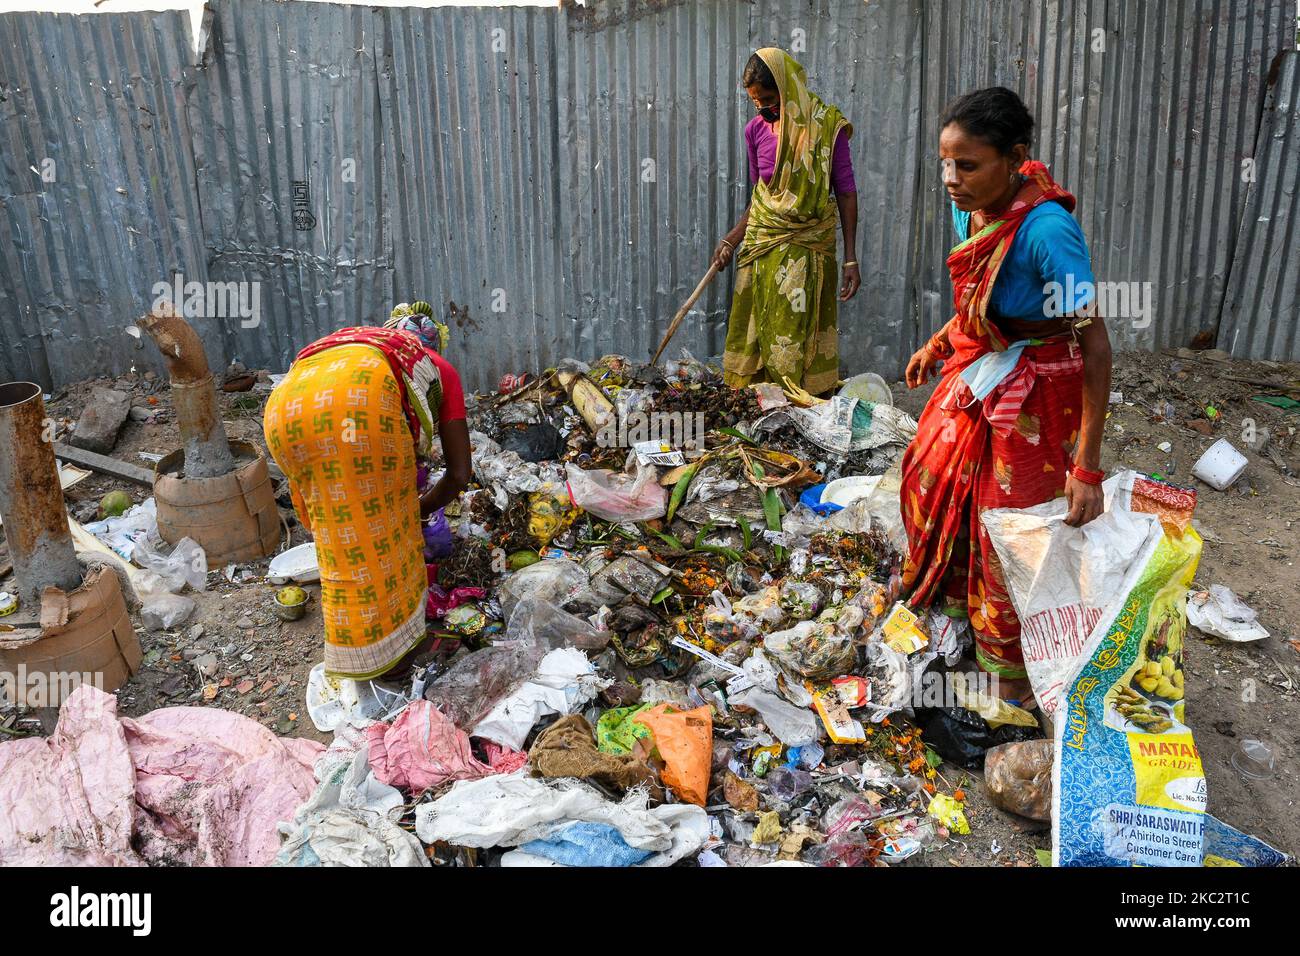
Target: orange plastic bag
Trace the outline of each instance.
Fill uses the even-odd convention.
[[[670,712],[666,703],[635,715],[633,720],[646,726],[653,734],[655,746],[665,765],[661,780],[682,800],[702,807],[706,805],[712,754],[712,709],[707,705],[685,712]]]

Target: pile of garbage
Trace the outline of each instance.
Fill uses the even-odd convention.
[[[730,390],[716,370],[686,355],[661,370],[611,355],[592,366],[570,361],[538,379],[508,382],[500,394],[474,396],[469,413],[477,487],[431,521],[425,537],[430,568],[429,627],[442,641],[406,686],[328,680],[318,666],[308,688],[308,711],[319,728],[336,734],[319,771],[322,787],[287,829],[281,862],[429,862],[447,865],[858,865],[896,863],[968,829],[961,786],[938,775],[945,756],[929,746],[915,718],[926,671],[958,665],[969,639],[962,624],[940,615],[920,620],[902,605],[897,463],[916,423],[878,391],[868,398],[849,389],[827,401],[770,385]],[[920,710],[972,768],[995,743],[1041,736],[1035,716],[990,697],[972,678],[960,704]]]
[[[609,355],[592,365],[568,361],[538,377],[506,376],[497,393],[468,399],[475,486],[425,524],[430,649],[401,682],[335,680],[317,664],[306,683],[306,714],[330,745],[282,738],[232,713],[230,729],[192,718],[195,708],[160,708],[133,722],[86,688],[66,703],[59,723],[123,737],[110,787],[122,800],[98,810],[86,800],[40,796],[0,830],[0,860],[105,859],[297,865],[614,866],[895,865],[970,834],[966,791],[982,771],[984,800],[1052,834],[1040,864],[1279,864],[1286,856],[1211,817],[1184,705],[1183,636],[1188,624],[1251,641],[1264,629],[1226,588],[1188,595],[1201,543],[1190,522],[1196,493],[1123,471],[1106,482],[1107,512],[1084,530],[1062,528],[1062,502],[983,514],[1026,634],[1025,656],[1037,703],[1006,701],[970,661],[968,624],[937,612],[917,615],[903,604],[899,460],[917,428],[876,375],[855,376],[827,401],[775,384],[729,389],[717,369],[686,354],[658,369]],[[193,541],[162,545],[153,503],[104,502],[86,537],[127,566],[146,628],[172,630],[186,622],[207,579],[207,558]],[[267,779],[254,803],[230,804],[223,772],[200,779],[186,804],[170,802],[163,840],[139,823],[158,807],[154,770],[180,751],[211,750],[213,763]],[[311,541],[283,551],[264,568],[283,621],[300,619],[319,570]],[[61,734],[0,749],[0,787],[81,759]],[[182,833],[247,833],[252,819],[261,836],[245,845],[204,849]],[[46,845],[23,835],[43,831],[92,835]],[[260,572],[232,563],[224,580],[238,586]],[[249,741],[241,750],[222,742],[233,727]],[[220,693],[214,678],[201,691],[206,702]]]

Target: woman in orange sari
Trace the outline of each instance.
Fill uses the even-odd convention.
[[[987,508],[1025,508],[1063,495],[1069,503],[1067,523],[1078,527],[1102,512],[1100,446],[1110,387],[1111,357],[1106,327],[1094,310],[1095,287],[1085,240],[1072,215],[1076,199],[1053,181],[1042,163],[1027,160],[1034,121],[1017,95],[1002,87],[968,93],[947,107],[939,147],[958,240],[948,257],[956,315],[909,360],[905,380],[911,389],[924,384],[941,361],[943,374],[919,421],[918,431],[903,460],[902,512],[909,542],[903,577],[915,610],[942,599],[945,614],[970,619],[979,667],[995,675],[1001,696],[1026,702],[1031,696],[1020,645],[1020,626],[1007,593],[1000,564],[979,516]]]

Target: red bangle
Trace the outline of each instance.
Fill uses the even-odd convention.
[[[1098,470],[1089,470],[1072,463],[1069,469],[1069,474],[1076,479],[1088,485],[1100,485],[1105,477],[1105,472]]]

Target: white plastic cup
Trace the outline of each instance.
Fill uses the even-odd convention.
[[[1248,465],[1248,459],[1243,455],[1226,439],[1219,439],[1207,449],[1192,469],[1194,475],[1217,490],[1223,491],[1233,485],[1242,474]]]

